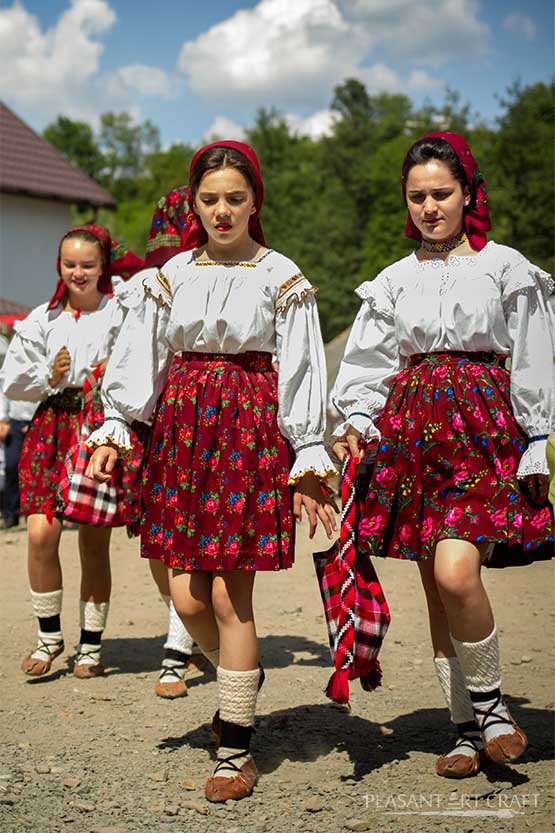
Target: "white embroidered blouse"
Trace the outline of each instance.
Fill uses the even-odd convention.
[[[235,354],[251,351],[262,351],[276,354],[278,365],[278,422],[280,430],[290,442],[297,456],[288,481],[294,485],[306,471],[313,471],[322,479],[336,471],[324,447],[326,388],[325,358],[315,298],[316,291],[291,260],[269,249],[255,262],[217,262],[198,259],[192,251],[174,256],[157,274],[146,276],[142,281],[144,293],[130,293],[127,316],[107,367],[102,390],[106,421],[89,439],[88,444],[93,447],[110,442],[125,451],[130,445],[128,424],[135,420],[149,422],[166,381],[173,355],[184,351]]]
[[[383,270],[374,280],[363,283],[356,291],[363,302],[351,331],[331,399],[346,421],[333,434],[341,437],[349,423],[368,438],[380,436],[374,422],[382,411],[395,375],[413,354],[443,351],[491,351],[511,358],[511,400],[516,420],[529,438],[555,431],[555,318],[548,299],[553,290],[553,279],[513,249],[491,241],[474,256],[449,256],[445,262],[439,258],[419,262],[415,252]],[[521,459],[518,476],[547,472],[545,452],[546,440],[531,443]]]
[[[67,388],[80,388],[97,363],[108,357],[123,321],[124,312],[116,297],[103,296],[97,309],[90,312],[82,311],[77,319],[74,312],[64,311],[60,304],[50,311],[47,304],[43,304],[33,310],[23,321],[14,323],[15,334],[9,346],[1,372],[3,392],[10,399],[39,403],[49,396],[58,394]],[[53,387],[48,384],[55,356],[64,345],[68,348],[71,364],[69,372]]]

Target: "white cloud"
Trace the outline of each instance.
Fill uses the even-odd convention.
[[[487,48],[488,26],[479,18],[480,6],[478,0],[429,0],[425,3],[408,0],[339,0],[345,11],[362,26],[368,27],[372,34],[374,41],[382,46],[391,54],[422,65],[435,66],[445,63],[458,57],[483,54]]]
[[[340,114],[336,111],[325,109],[316,112],[304,118],[292,113],[287,114],[285,118],[290,130],[294,133],[300,136],[307,136],[315,140],[323,136],[328,136],[332,134],[334,125],[340,117]]]
[[[433,76],[426,72],[421,70],[415,70],[411,72],[408,81],[408,86],[413,91],[423,91],[436,89],[440,86],[443,86],[443,81],[436,76]]]
[[[252,104],[272,104],[278,106],[310,106],[327,102],[332,87],[354,72],[367,50],[367,34],[348,23],[334,0],[261,0],[253,9],[243,9],[199,36],[196,40],[184,43],[179,58],[179,68],[188,76],[192,90],[200,96],[223,102],[248,100]]]
[[[536,37],[537,28],[535,23],[529,16],[515,12],[506,16],[502,24],[504,29],[511,33],[519,36],[523,36],[528,40],[532,40]]]
[[[165,71],[157,67],[140,64],[132,64],[116,69],[106,77],[109,90],[125,89],[131,93],[136,92],[143,96],[156,96],[166,99],[170,99],[176,95],[178,82],[176,79],[172,79]]]
[[[328,103],[334,86],[353,76],[367,83],[371,92],[397,92],[408,89],[430,89],[437,85],[432,76],[423,72],[422,67],[435,67],[450,60],[482,54],[487,48],[488,27],[479,19],[479,0],[429,0],[425,4],[412,0],[262,0],[251,8],[240,10],[182,46],[177,66],[188,78],[192,91],[201,97],[228,104],[271,105],[281,108],[321,108]],[[375,48],[404,62],[409,79],[404,79],[386,63],[370,63]]]
[[[217,116],[210,127],[203,136],[203,141],[207,143],[219,139],[223,139],[241,141],[245,139],[245,131],[242,126],[225,116]]]
[[[126,110],[138,120],[141,116],[141,97],[148,96],[171,97],[179,82],[157,67],[134,64],[102,73],[100,64],[104,48],[102,38],[116,22],[116,14],[108,0],[73,0],[51,28],[43,29],[37,17],[28,12],[22,3],[17,0],[8,8],[0,9],[0,52],[3,56],[3,70],[0,76],[0,96],[33,125],[40,128],[61,114],[97,125],[100,113],[110,110]]]

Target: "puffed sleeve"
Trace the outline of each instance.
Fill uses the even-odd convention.
[[[14,323],[15,334],[10,343],[2,369],[3,391],[9,399],[21,400],[39,403],[51,395],[60,393],[68,383],[64,376],[54,388],[49,385],[50,370],[46,353],[46,336],[40,319],[45,313],[45,307],[39,307],[31,312],[23,321]]]
[[[281,431],[290,442],[297,456],[289,476],[289,485],[295,485],[307,471],[313,471],[317,477],[323,480],[336,471],[324,447],[324,435],[326,424],[326,363],[315,296],[317,291],[300,272],[283,283],[279,290],[276,302],[276,355],[278,363],[278,423]]]
[[[352,327],[330,400],[346,420],[334,430],[334,437],[342,436],[350,425],[360,431],[365,439],[379,438],[380,434],[373,422],[381,415],[393,378],[400,368],[399,350],[394,327],[394,304],[385,275],[381,273],[375,280],[366,282],[357,288],[356,293],[363,301]]]
[[[531,441],[521,460],[518,471],[520,479],[534,473],[548,474],[546,458],[546,437],[555,430],[555,318],[548,298],[555,288],[551,276],[532,264],[522,257],[510,268],[503,277],[502,295],[506,321],[511,343],[511,400],[516,420]]]
[[[171,293],[168,281],[163,272],[143,279],[143,294],[137,293],[128,302],[127,314],[113,349],[103,378],[101,394],[105,412],[105,421],[101,428],[92,433],[87,442],[90,448],[111,444],[123,452],[131,451],[129,425],[135,420],[146,423],[150,421],[160,394],[165,384],[172,356],[166,342],[165,335],[171,307]]]

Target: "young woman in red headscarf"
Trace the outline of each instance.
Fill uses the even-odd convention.
[[[33,310],[24,321],[18,322],[2,370],[4,392],[10,398],[40,403],[25,438],[19,468],[22,513],[28,517],[28,566],[32,606],[39,625],[38,645],[22,662],[22,670],[33,677],[47,674],[53,661],[64,649],[60,618],[62,606],[62,575],[59,554],[59,545],[65,506],[61,501],[59,487],[67,456],[80,434],[84,407],[83,384],[93,373],[100,377],[122,322],[123,314],[117,299],[112,296],[112,275],[130,276],[143,266],[143,261],[113,241],[105,228],[91,224],[72,229],[61,239],[57,264],[59,279],[53,299]],[[79,528],[79,548],[82,570],[80,612],[81,635],[74,666],[74,674],[81,678],[98,676],[104,672],[100,660],[101,638],[107,619],[111,587],[109,553],[110,528],[83,524]],[[119,475],[122,523],[138,513],[138,461]],[[102,422],[102,406],[97,395],[90,406],[91,419]]]
[[[304,504],[313,534],[319,518],[330,536],[335,528],[335,511],[319,483],[335,470],[323,446],[326,395],[325,361],[315,299],[316,291],[291,260],[266,247],[259,216],[263,197],[263,184],[255,152],[242,142],[217,142],[196,152],[190,167],[191,212],[182,243],[183,252],[167,262],[154,279],[144,280],[144,304],[129,312],[109,365],[105,382],[106,424],[91,439],[91,444],[104,444],[94,452],[88,471],[100,480],[108,478],[119,452],[128,446],[128,424],[134,419],[154,421],[143,481],[142,556],[162,560],[170,572],[171,599],[193,637],[217,669],[220,708],[213,724],[219,743],[217,768],[206,784],[206,798],[218,802],[250,795],[258,776],[249,750],[258,690],[262,681],[253,611],[253,585],[257,570],[283,570],[293,564],[294,522]],[[274,350],[280,369],[271,367]]]
[[[379,442],[359,531],[360,544],[369,554],[417,561],[427,600],[436,671],[459,734],[454,749],[437,760],[437,774],[458,779],[478,773],[481,757],[503,763],[517,759],[527,747],[526,737],[510,716],[500,693],[499,645],[491,606],[481,579],[481,566],[517,565],[552,556],[551,513],[547,505],[546,437],[555,427],[554,319],[547,299],[554,286],[550,277],[515,250],[486,239],[490,223],[484,180],[464,138],[453,133],[431,133],[411,146],[403,163],[403,193],[408,208],[407,235],[421,243],[418,249],[357,288],[363,303],[354,323],[331,399],[346,420],[337,430],[334,450],[341,459],[349,452],[359,458],[358,441],[376,438]],[[510,356],[511,372],[504,366]]]

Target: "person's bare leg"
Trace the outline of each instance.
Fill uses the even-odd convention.
[[[466,687],[460,664],[450,637],[447,614],[439,593],[434,574],[434,557],[417,562],[427,603],[431,638],[434,654],[434,668],[453,722],[457,731],[457,741],[447,753],[440,756],[436,762],[436,773],[444,777],[458,778],[469,777],[476,774],[480,767],[479,753],[482,746],[480,733],[474,717],[472,702]]]
[[[517,759],[527,747],[527,740],[523,731],[513,721],[503,701],[500,688],[501,678],[499,644],[492,611],[487,594],[481,580],[481,564],[488,545],[477,546],[469,542],[455,539],[446,539],[438,543],[436,548],[434,573],[439,593],[444,605],[449,623],[451,637],[473,705],[475,718],[483,735],[485,754],[497,763],[506,763]]]
[[[61,522],[55,518],[49,520],[45,515],[36,513],[29,516],[27,521],[28,543],[28,571],[33,611],[38,620],[39,630],[37,649],[23,658],[21,667],[24,672],[32,676],[41,676],[49,671],[54,658],[62,653],[64,645],[62,635],[60,618],[62,606],[62,574],[59,556],[59,544],[62,527]]]
[[[150,571],[162,598],[168,609],[168,618],[167,633],[159,676],[154,687],[155,694],[164,699],[174,699],[186,696],[188,692],[185,681],[185,677],[193,650],[193,640],[175,609],[170,594],[168,570],[163,561],[156,559],[149,559]]]
[[[81,633],[79,644],[74,666],[74,675],[80,678],[87,678],[99,676],[104,672],[100,660],[102,634],[106,625],[109,609],[111,590],[110,545],[111,529],[89,525],[82,525],[79,529],[79,546],[81,565],[80,620]]]

